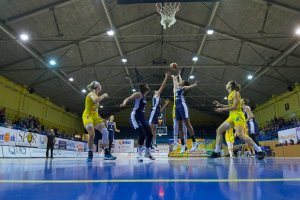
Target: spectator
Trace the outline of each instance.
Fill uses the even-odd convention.
[[[0,124],[4,124],[6,121],[6,112],[5,108],[2,108],[0,111]]]
[[[55,143],[55,138],[54,131],[55,130],[51,129],[47,136],[47,147],[46,154],[46,158],[48,158],[49,148],[51,151],[51,159],[53,159],[53,151]]]

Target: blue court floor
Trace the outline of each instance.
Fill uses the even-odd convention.
[[[178,199],[219,199],[240,199],[244,200],[251,199],[260,200],[300,199],[300,159],[269,158],[263,161],[259,161],[253,158],[238,158],[234,159],[222,158],[211,160],[203,158],[175,159],[159,158],[155,161],[146,160],[142,163],[138,163],[135,158],[123,158],[116,161],[104,161],[99,158],[89,164],[83,159],[56,159],[52,160],[40,159],[0,159],[0,200],[17,199],[26,199],[53,200],[62,199],[66,200],[73,199],[81,200],[88,199],[102,199],[106,200],[115,199],[165,199],[169,200]]]

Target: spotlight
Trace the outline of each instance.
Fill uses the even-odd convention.
[[[107,31],[107,35],[112,36],[115,34],[115,31],[111,29]]]
[[[207,32],[208,35],[212,35],[214,32],[214,30],[210,29],[208,29]]]
[[[224,97],[224,100],[227,100],[227,97]]]
[[[73,82],[74,80],[71,76],[69,79],[70,82]]]
[[[136,88],[135,90],[133,87],[132,92],[136,92]]]
[[[300,27],[298,27],[295,32],[296,35],[300,35]]]
[[[248,80],[252,80],[253,78],[253,76],[252,75],[248,75],[247,78]]]
[[[23,34],[20,35],[20,39],[23,41],[28,41],[29,40],[29,36],[28,35],[23,33]]]
[[[86,93],[86,89],[82,89],[81,91],[82,93]]]
[[[51,66],[55,66],[57,64],[55,60],[53,59],[52,58],[49,62],[49,63]]]
[[[195,56],[191,59],[195,62],[199,61],[198,60],[198,57],[196,56]]]
[[[190,79],[194,79],[196,77],[194,75],[190,75],[189,77]]]
[[[124,64],[127,63],[127,59],[126,58],[122,58],[121,60]]]
[[[105,106],[101,105],[100,108],[103,108]]]

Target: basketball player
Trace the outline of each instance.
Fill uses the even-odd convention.
[[[158,151],[156,141],[156,130],[158,122],[158,119],[162,112],[168,104],[165,104],[161,111],[160,104],[160,96],[162,92],[165,87],[169,76],[170,76],[170,72],[167,72],[161,86],[157,92],[155,89],[154,94],[152,100],[152,107],[149,119],[149,122],[151,130],[153,137],[153,141],[152,139],[153,144],[152,147],[157,151]]]
[[[109,134],[107,129],[104,124],[102,118],[99,116],[98,111],[99,103],[104,99],[108,97],[108,96],[107,92],[100,96],[99,95],[102,89],[100,83],[96,81],[92,81],[87,87],[90,92],[89,93],[86,97],[85,102],[85,109],[82,116],[84,126],[88,132],[89,133],[88,148],[88,157],[87,162],[91,162],[93,158],[93,146],[95,134],[95,130],[93,129],[97,129],[102,135],[102,143],[105,150],[104,155],[104,160],[114,160],[117,158],[113,156],[112,156],[109,150],[108,145],[109,141],[108,140],[108,136]]]
[[[245,115],[247,125],[248,133],[251,139],[259,146],[259,144],[256,138],[259,132],[259,130],[257,122],[256,122],[253,114],[250,107],[246,105],[250,104],[248,99],[242,99],[242,103],[243,111]],[[250,147],[251,151],[250,152],[254,157],[255,153],[254,149]]]
[[[235,128],[236,135],[246,143],[249,145],[254,147],[254,148],[258,153],[258,159],[260,160],[264,159],[265,155],[265,154],[258,145],[254,143],[252,139],[244,133],[244,127],[246,123],[246,120],[244,114],[242,110],[241,96],[239,92],[240,90],[240,85],[234,81],[229,81],[226,85],[226,89],[229,93],[228,98],[228,105],[224,105],[219,103],[220,102],[214,101],[213,103],[220,107],[215,109],[216,112],[229,112],[229,116],[228,119],[219,126],[216,131],[217,132],[216,141],[216,145],[215,150],[210,157],[211,158],[215,158],[220,157],[220,153],[222,142],[222,134],[228,130],[228,129]]]
[[[225,134],[225,138],[227,145],[230,157],[230,158],[234,158],[233,149],[234,139],[234,135],[232,127],[231,129],[227,130]]]
[[[127,103],[131,101],[134,101],[133,109],[131,113],[130,120],[131,124],[134,129],[138,131],[139,135],[138,142],[138,153],[137,158],[139,162],[143,162],[142,155],[144,141],[146,138],[146,148],[145,155],[143,156],[147,157],[152,160],[156,159],[151,155],[150,150],[151,145],[152,141],[152,137],[153,137],[149,123],[145,118],[145,108],[147,103],[146,99],[146,95],[148,94],[150,90],[147,84],[143,83],[144,84],[139,84],[139,88],[140,92],[136,92],[129,97],[124,100],[120,107],[126,107]]]
[[[186,126],[191,136],[192,140],[192,147],[189,152],[195,152],[198,146],[194,135],[194,131],[189,119],[188,107],[187,107],[184,96],[193,88],[197,86],[197,80],[193,85],[189,85],[189,81],[182,80],[180,74],[178,75],[179,81],[175,76],[173,79],[175,90],[175,107],[176,120],[178,124],[179,130],[179,136],[181,137],[181,141],[182,145],[180,154],[185,152],[186,145],[185,142],[183,135],[184,134],[183,127],[183,123]]]
[[[112,114],[107,122],[107,128],[109,132],[109,149],[111,153],[112,144],[114,140],[114,134],[115,132],[119,133],[120,131],[121,130],[117,129],[116,123],[114,121],[114,117]]]
[[[172,112],[173,124],[173,139],[174,141],[172,151],[175,151],[178,147],[179,146],[178,141],[178,137],[179,129],[178,124],[176,118],[176,109],[175,92],[176,94],[175,86],[175,82],[176,78],[178,81],[178,76],[174,77],[176,76],[172,75],[173,80],[173,84],[174,100],[173,108]],[[187,141],[187,129],[185,125],[186,124],[183,124],[184,140],[185,141]],[[185,146],[183,149],[182,147],[180,153],[183,154],[187,149]],[[179,71],[179,75],[181,72],[182,71]]]

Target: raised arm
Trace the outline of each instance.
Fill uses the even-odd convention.
[[[170,100],[168,98],[165,102],[165,104],[161,107],[160,112],[163,112],[166,107],[167,107],[170,102]]]
[[[170,76],[170,72],[169,71],[165,73],[165,78],[161,86],[158,91],[157,90],[156,96],[160,96],[162,92],[165,87],[169,76]]]
[[[184,86],[183,89],[186,90],[190,90],[195,87],[197,86],[197,81],[195,81],[195,83],[189,86]]]
[[[135,93],[130,96],[131,97],[126,98],[120,106],[121,107],[126,107],[127,103],[135,99],[142,98],[142,96],[141,92],[135,92]]]

